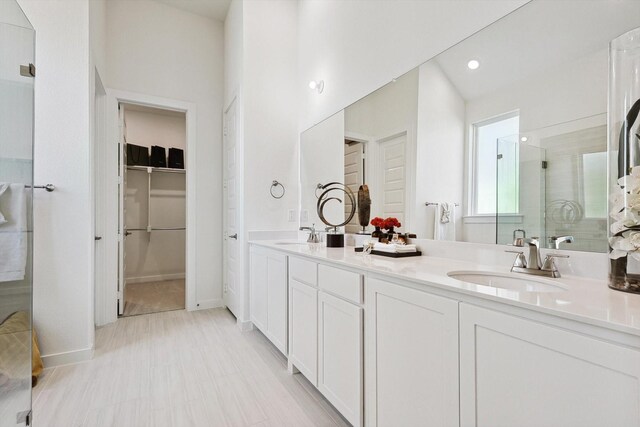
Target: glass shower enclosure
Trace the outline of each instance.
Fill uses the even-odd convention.
[[[35,31],[15,0],[2,0],[0,4],[0,427],[29,426],[31,414],[32,362],[32,254],[33,130],[34,108],[34,68]]]

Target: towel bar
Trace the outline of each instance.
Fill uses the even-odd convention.
[[[434,206],[440,204],[436,202],[425,202],[425,206],[432,206],[432,205]],[[458,207],[459,207],[459,204],[458,203],[454,203],[455,206]]]
[[[48,192],[52,192],[55,190],[55,186],[52,184],[47,184],[45,185],[36,185],[32,186],[28,185],[25,185],[25,188],[41,189],[45,189]]]

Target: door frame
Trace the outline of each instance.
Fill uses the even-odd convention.
[[[105,289],[96,292],[96,319],[101,319],[104,324],[117,321],[118,285],[118,242],[121,237],[118,233],[118,179],[118,154],[120,133],[118,117],[118,104],[125,103],[181,112],[185,113],[186,120],[186,250],[185,293],[185,308],[190,311],[197,309],[196,254],[196,172],[195,168],[197,156],[196,149],[197,116],[196,104],[188,102],[132,92],[106,88],[107,98],[107,106],[106,117],[107,121],[106,132],[107,138],[105,162],[106,166],[106,180],[104,192],[108,201],[105,214],[105,229],[110,231],[103,236],[105,251]]]

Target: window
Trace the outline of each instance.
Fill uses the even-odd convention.
[[[473,125],[473,153],[472,170],[470,174],[472,178],[471,215],[489,215],[496,214],[496,209],[503,214],[517,214],[519,210],[519,142],[517,136],[519,132],[519,116],[517,112],[502,115]],[[498,172],[500,185],[500,197],[497,201],[498,186]]]

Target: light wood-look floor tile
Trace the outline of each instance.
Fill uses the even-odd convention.
[[[276,427],[349,426],[346,422],[312,385],[299,374],[291,376],[286,371],[286,359],[259,331],[241,333],[234,318],[225,308],[192,312],[170,311],[120,319],[115,323],[96,330],[96,348],[93,360],[83,363],[46,369],[33,393],[33,425],[37,427],[164,427],[196,426],[211,427]]]

